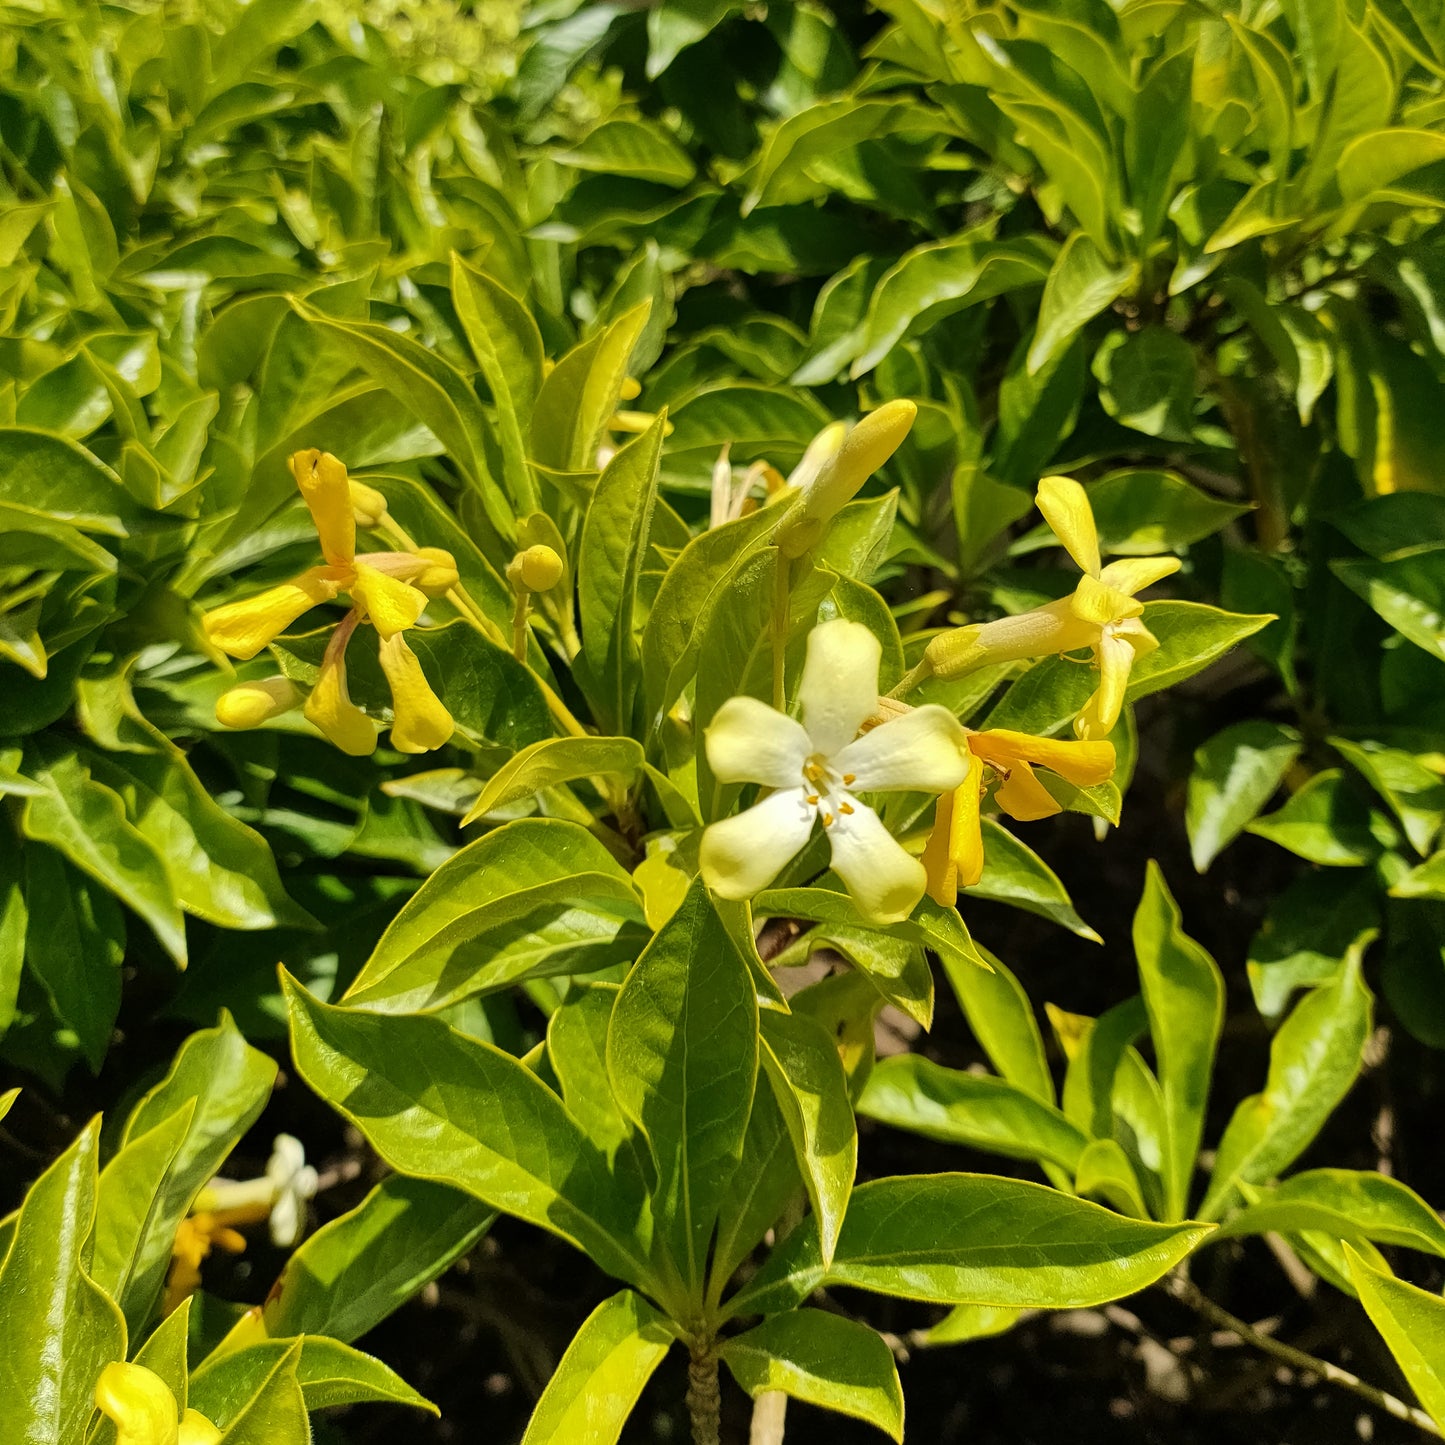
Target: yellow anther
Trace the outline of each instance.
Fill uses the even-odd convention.
[[[850,815],[854,813],[854,808],[849,802],[844,802],[840,804],[840,813]]]
[[[816,794],[811,794],[806,797],[807,804],[811,806],[816,806],[820,801],[820,795]]]
[[[856,774],[852,773],[845,773],[842,780],[845,785],[852,785],[856,780]]]
[[[832,813],[824,812],[822,821],[825,827],[831,826],[834,821],[834,816]]]

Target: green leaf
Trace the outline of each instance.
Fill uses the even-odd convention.
[[[19,1096],[21,1091],[17,1086],[0,1094],[0,1119],[3,1119]]]
[[[1303,747],[1299,733],[1292,727],[1257,718],[1230,725],[1196,749],[1188,789],[1186,820],[1194,866],[1202,874],[1218,854],[1253,820],[1281,784]]]
[[[1076,344],[1058,349],[1045,365],[1031,371],[1027,365],[1032,332],[1022,337],[1010,358],[1007,371],[999,385],[997,425],[991,443],[992,460],[988,476],[1013,488],[1033,487],[1060,444],[1073,428],[1083,396],[1085,375],[1083,346]],[[1017,490],[1004,503],[1015,502],[1020,516],[1029,506],[1028,494]]]
[[[1150,1215],[1137,1174],[1128,1154],[1118,1141],[1112,1138],[1096,1138],[1091,1141],[1080,1157],[1074,1177],[1074,1191],[1081,1196],[1097,1198],[1119,1212],[1136,1218],[1147,1219]]]
[[[1351,943],[1365,931],[1378,927],[1380,915],[1376,880],[1367,872],[1347,876],[1310,870],[1295,880],[1275,900],[1249,947],[1247,970],[1256,1005],[1266,1018],[1278,1018],[1294,990],[1324,982],[1336,974]]]
[[[602,719],[616,731],[625,731],[630,723],[638,669],[638,589],[657,493],[658,470],[666,421],[661,414],[644,435],[620,449],[602,472],[586,514],[577,563],[579,610],[585,658]]]
[[[581,140],[553,153],[556,161],[582,170],[633,177],[666,185],[685,186],[695,175],[697,169],[688,154],[661,125],[639,120],[614,117],[603,122]]]
[[[563,1356],[536,1405],[521,1445],[615,1445],[644,1387],[674,1341],[666,1317],[635,1292],[626,1289],[602,1302],[583,1324]]]
[[[989,1338],[1007,1332],[1022,1316],[1022,1311],[1002,1307],[966,1305],[954,1306],[939,1323],[928,1330],[924,1343],[931,1347]]]
[[[126,492],[117,474],[77,443],[45,431],[0,427],[0,473],[5,476],[6,496],[54,519],[69,523],[83,531],[121,538],[146,527],[145,514]]]
[[[1088,485],[1088,497],[1095,519],[1101,548],[1105,554],[1140,556],[1165,554],[1178,551],[1216,532],[1251,509],[1249,505],[1220,500],[1171,472],[1147,469],[1130,469],[1112,472]]]
[[[1364,802],[1345,780],[1340,769],[1328,769],[1315,774],[1276,811],[1248,825],[1247,831],[1265,838],[1314,863],[1326,866],[1357,866],[1370,862],[1382,850]]]
[[[871,1075],[858,1106],[860,1114],[932,1139],[969,1146],[1008,1157],[1056,1164],[1072,1175],[1088,1140],[1060,1111],[1016,1086],[996,1077],[949,1069],[917,1055],[903,1054],[881,1060]]]
[[[19,841],[8,819],[0,823],[0,1040],[15,1018],[22,971],[25,959],[28,913],[24,874],[29,860],[23,860]],[[6,1094],[0,1094],[0,1119],[18,1091],[13,1090]],[[33,849],[32,853],[37,855],[43,850]],[[0,793],[5,785],[0,781]]]
[[[102,884],[141,916],[176,962],[184,967],[186,959],[185,918],[173,894],[165,865],[152,843],[127,821],[123,800],[111,789],[91,779],[81,759],[50,737],[33,739],[27,746],[25,771],[43,791],[25,798],[20,827],[27,838],[54,846],[71,862]]]
[[[1248,1205],[1224,1224],[1216,1237],[1282,1232],[1316,1231],[1340,1238],[1363,1238],[1379,1244],[1403,1247],[1445,1257],[1445,1224],[1425,1201],[1400,1181],[1377,1173],[1325,1167],[1299,1174],[1264,1192],[1250,1191]]]
[[[614,1008],[607,1043],[607,1071],[619,1105],[648,1142],[657,1171],[654,1211],[670,1265],[689,1300],[699,1298],[718,1202],[739,1161],[758,1070],[758,1009],[750,971],[699,882],[642,954],[625,981]]]
[[[1375,789],[1395,814],[1410,844],[1422,855],[1427,853],[1445,821],[1445,781],[1422,760],[1402,749],[1389,747],[1372,740],[1357,743],[1341,737],[1331,737],[1329,741]]]
[[[126,1318],[128,1337],[138,1339],[156,1303],[182,1215],[175,1213],[178,1200],[170,1187],[176,1162],[185,1146],[195,1108],[187,1102],[155,1127],[128,1142],[105,1167],[99,1178],[92,1273],[96,1283],[120,1306]]]
[[[1416,554],[1385,561],[1358,559],[1330,561],[1330,568],[1341,581],[1364,600],[1397,632],[1438,659],[1445,660],[1445,580],[1438,550],[1427,554]]]
[[[345,996],[347,1006],[387,1013],[440,1010],[471,996],[505,987],[523,978],[586,972],[634,957],[646,936],[641,906],[628,875],[599,841],[575,822],[540,818],[519,820],[491,832],[460,850],[434,871],[394,918]]]
[[[661,0],[658,5],[649,10],[647,19],[648,49],[646,75],[652,81],[666,71],[681,51],[703,39],[731,13],[741,8],[740,0]]]
[[[90,1236],[94,1220],[99,1120],[92,1121],[25,1195],[0,1276],[0,1433],[9,1445],[45,1445],[82,1440],[94,1409],[94,1383],[105,1364],[124,1356],[125,1326],[117,1306],[89,1276]]]
[[[821,1024],[803,1014],[782,1013],[771,1009],[760,1012],[761,1060],[774,1091],[819,1228],[823,1258],[830,1261],[843,1220],[857,1169],[857,1135],[846,1075],[834,1041]]]
[[[268,1351],[264,1357],[265,1371],[247,1375],[244,1380],[245,1394],[237,1397],[223,1396],[218,1389],[215,1401],[209,1398],[202,1379],[193,1378],[193,1386],[202,1386],[191,1394],[192,1405],[223,1429],[220,1445],[309,1445],[310,1431],[304,1395],[297,1376],[304,1342],[292,1341],[280,1355]]]
[[[1370,1318],[1380,1332],[1418,1399],[1436,1424],[1445,1429],[1445,1303],[1440,1297],[1395,1278],[1387,1270],[1376,1269],[1347,1244],[1345,1254],[1349,1275]]]
[[[643,767],[644,755],[641,745],[629,737],[583,737],[548,738],[529,745],[507,762],[487,781],[475,802],[461,821],[464,827],[491,812],[557,784],[600,775],[610,775],[631,778]]]
[[[282,974],[291,1019],[293,1053],[299,1074],[363,1133],[380,1155],[397,1171],[462,1189],[493,1207],[551,1231],[589,1253],[604,1270],[647,1287],[651,1279],[631,1234],[638,1226],[638,1202],[613,1180],[603,1159],[553,1092],[518,1060],[491,1045],[454,1031],[437,1018],[404,1016],[386,1017],[322,1004]]]
[[[1072,231],[1055,257],[1045,283],[1033,341],[1028,354],[1028,372],[1039,373],[1059,351],[1063,349],[1088,322],[1112,305],[1135,279],[1135,266],[1114,266],[1084,231]]]
[[[604,331],[596,333],[564,356],[543,381],[532,416],[531,431],[532,456],[537,463],[560,472],[590,471],[596,469],[598,448],[607,422],[616,411],[630,356],[647,320],[650,303],[645,302],[624,313]]]
[[[161,1377],[174,1396],[181,1411],[186,1409],[188,1401],[188,1374],[187,1349],[193,1296],[189,1296],[168,1314],[133,1355],[134,1362],[147,1368]]]
[[[326,1335],[346,1344],[366,1333],[469,1251],[486,1232],[496,1214],[468,1194],[425,1180],[392,1174],[375,1187],[357,1207],[333,1220],[303,1242],[288,1260],[275,1292],[266,1302],[264,1320],[269,1336]]]
[[[1353,945],[1337,978],[1311,991],[1295,1008],[1272,1040],[1269,1070],[1264,1092],[1245,1099],[1237,1108],[1219,1145],[1215,1166],[1201,1211],[1204,1218],[1216,1218],[1235,1193],[1237,1184],[1263,1183],[1291,1164],[1308,1145],[1356,1080],[1372,1021],[1372,998],[1362,979],[1362,955],[1368,938]]]
[[[896,1176],[855,1188],[831,1269],[824,1271],[812,1217],[793,1231],[749,1284],[728,1304],[729,1314],[772,1313],[793,1307],[824,1282],[934,1303],[969,1303],[1021,1308],[1066,1308],[1093,1305],[1127,1295],[1162,1276],[1208,1234],[1210,1226],[1153,1223],[1128,1219],[1045,1186],[991,1176],[947,1173],[929,1176]]]
[[[1099,384],[1099,399],[1106,412],[1124,426],[1166,440],[1187,441],[1193,436],[1195,403],[1198,395],[1195,354],[1189,342],[1165,326],[1150,326],[1136,332],[1113,331],[1096,353],[1091,369]]]
[[[849,370],[854,379],[874,370],[901,341],[924,333],[959,310],[1015,290],[1040,285],[1048,274],[1052,248],[1038,237],[998,242],[974,231],[940,242],[928,243],[909,252],[882,277],[872,297],[864,325],[860,353]]]
[[[869,1422],[900,1443],[903,1439],[904,1398],[892,1352],[876,1332],[860,1322],[820,1310],[801,1309],[771,1316],[753,1329],[727,1340],[718,1353],[740,1385],[754,1398],[766,1391],[779,1391],[816,1406]]]
[[[291,1362],[307,1410],[350,1404],[372,1402],[410,1406],[438,1414],[436,1409],[383,1363],[336,1340],[306,1336],[294,1339],[271,1337],[261,1342],[212,1354],[190,1375],[189,1405],[217,1423],[237,1420],[244,1406]]]
[[[1167,1219],[1184,1219],[1203,1129],[1216,1047],[1223,1023],[1225,1000],[1224,980],[1210,954],[1183,932],[1179,910],[1168,890],[1157,864],[1150,860],[1143,896],[1133,922],[1133,941],[1163,1097],[1165,1140],[1163,1178]]]
[[[1439,850],[1392,885],[1390,891],[1391,897],[1445,900],[1445,850]]]
[[[1435,164],[1445,158],[1445,138],[1436,131],[1396,127],[1375,130],[1350,141],[1341,154],[1336,175],[1341,194],[1346,202],[1386,199],[1399,199],[1410,205],[1427,204],[1439,194],[1417,193],[1409,185],[1408,178],[1412,173]]]
[[[1080,937],[1096,943],[1102,941],[1098,933],[1077,914],[1063,885],[1051,868],[1023,842],[994,819],[982,818],[981,825],[984,843],[984,870],[979,882],[968,888],[969,896],[1003,902],[1047,918]]]

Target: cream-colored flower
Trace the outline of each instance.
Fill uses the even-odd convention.
[[[700,860],[703,879],[716,894],[729,899],[747,898],[767,886],[808,841],[816,822],[822,825],[830,842],[832,866],[865,916],[876,923],[905,919],[923,895],[927,879],[923,865],[904,850],[859,794],[900,790],[945,793],[960,785],[968,769],[964,729],[947,710],[934,704],[914,709],[859,736],[865,721],[877,711],[881,644],[861,624],[836,619],[816,627],[810,635],[800,689],[801,721],[748,696],[729,699],[718,711],[706,735],[706,754],[714,775],[723,782],[757,782],[775,790],[743,813],[711,825],[702,838]]]
[[[956,629],[934,638],[924,653],[927,666],[936,677],[952,678],[987,664],[1047,656],[1090,648],[1100,673],[1100,682],[1075,721],[1075,731],[1083,740],[1105,737],[1119,720],[1133,660],[1158,648],[1158,642],[1141,621],[1143,607],[1134,594],[1180,569],[1178,558],[1125,558],[1102,567],[1096,527],[1085,489],[1073,479],[1058,476],[1042,479],[1038,489],[1038,505],[1047,522],[1084,574],[1072,595],[1026,613]]]

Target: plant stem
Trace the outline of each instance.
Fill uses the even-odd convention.
[[[518,662],[526,664],[528,635],[527,626],[530,609],[530,594],[523,588],[517,592],[512,623],[512,653]]]
[[[755,1398],[748,1445],[783,1445],[788,1400],[788,1396],[780,1391],[769,1390],[761,1393]]]
[[[720,1445],[721,1404],[718,1363],[714,1340],[709,1339],[692,1345],[688,1373],[687,1406],[691,1423],[693,1445]]]
[[[931,675],[932,670],[926,659],[921,661],[911,668],[887,695],[890,698],[900,699],[906,694]]]
[[[1222,1308],[1181,1275],[1175,1274],[1162,1281],[1165,1290],[1214,1326],[1228,1331],[1259,1350],[1353,1393],[1393,1417],[1407,1422],[1429,1435],[1439,1438],[1442,1432],[1427,1413],[1330,1362],[1308,1354],[1260,1332]]]

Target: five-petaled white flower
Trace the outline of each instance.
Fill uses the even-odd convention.
[[[712,824],[703,835],[700,860],[704,882],[722,898],[744,899],[766,887],[807,842],[817,821],[830,841],[832,865],[863,914],[874,923],[896,922],[908,916],[925,891],[925,867],[904,850],[858,793],[906,790],[943,794],[960,785],[968,769],[966,737],[960,724],[944,707],[926,704],[859,735],[866,720],[877,712],[881,644],[864,625],[835,619],[811,631],[800,688],[801,722],[751,697],[732,697],[718,711],[706,733],[707,762],[720,782],[757,782],[776,790],[737,816]]]

